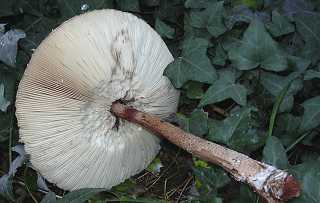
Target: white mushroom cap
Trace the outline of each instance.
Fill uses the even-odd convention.
[[[112,102],[120,99],[137,109],[159,116],[163,118],[176,111],[179,94],[163,74],[164,69],[174,59],[159,35],[145,22],[131,14],[113,10],[99,10],[77,16],[64,23],[52,32],[40,45],[35,51],[22,79],[19,85],[16,102],[16,113],[20,130],[20,139],[25,145],[26,152],[30,155],[32,165],[47,179],[62,189],[71,190],[82,188],[110,188],[146,168],[158,152],[159,148],[159,140],[156,136],[136,125],[121,119],[117,123],[115,117],[109,112]]]

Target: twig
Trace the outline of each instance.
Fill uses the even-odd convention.
[[[223,109],[215,105],[209,105],[209,108],[213,111],[225,117],[228,117],[229,114]]]
[[[252,187],[256,192],[270,203],[279,203],[300,195],[300,188],[298,183],[291,175],[284,171],[250,158],[250,157],[201,138],[185,132],[179,128],[156,117],[127,106],[117,102],[112,105],[111,110],[114,114],[116,116],[142,126],[158,135],[160,135],[178,146],[202,159],[218,165],[222,167],[227,171],[238,181],[246,183]]]
[[[178,198],[176,202],[178,203],[180,200],[182,196],[182,195],[186,189],[190,182],[193,178],[194,177],[190,176],[187,181],[183,188],[182,189]]]

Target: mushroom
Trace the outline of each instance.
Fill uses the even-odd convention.
[[[163,120],[177,109],[179,94],[163,74],[164,69],[174,59],[165,44],[152,28],[143,21],[131,14],[113,10],[101,10],[84,14],[70,19],[52,32],[35,51],[19,85],[16,102],[20,139],[25,145],[26,152],[30,154],[31,164],[46,178],[64,190],[73,190],[81,188],[110,188],[146,168],[160,149],[159,140],[153,133],[161,136],[185,150],[200,158],[223,167],[227,171],[237,180],[246,183],[268,202],[277,203],[300,195],[300,184],[287,172],[253,159],[248,156],[188,133]]]
[[[18,88],[16,100],[16,114],[19,127],[20,141],[25,144],[26,151],[30,156],[30,160],[34,168],[40,172],[47,180],[66,190],[73,190],[81,188],[110,188],[145,169],[159,151],[159,138],[138,125],[116,117],[110,111],[111,105],[116,101],[129,105],[139,110],[164,118],[176,111],[179,97],[179,93],[163,75],[163,71],[173,58],[160,36],[144,21],[131,14],[119,11],[107,9],[94,11],[77,16],[65,22],[53,31],[49,35],[34,52]]]

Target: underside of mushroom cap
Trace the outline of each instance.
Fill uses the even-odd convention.
[[[110,113],[111,104],[116,101],[122,101],[135,108],[164,118],[176,111],[179,94],[163,74],[165,67],[174,59],[162,39],[147,23],[131,14],[114,10],[99,10],[77,16],[67,21],[53,31],[36,49],[19,85],[16,101],[16,114],[18,121],[20,137],[20,141],[24,143],[26,151],[30,156],[31,163],[44,177],[62,189],[71,190],[82,188],[110,188],[146,168],[158,152],[160,147],[158,138],[139,126],[117,118]]]

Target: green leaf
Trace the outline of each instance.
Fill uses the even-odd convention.
[[[177,119],[177,120],[179,127],[183,129],[184,131],[189,132],[190,132],[189,122],[189,118],[188,118],[184,115],[180,113],[176,113]]]
[[[226,63],[227,58],[228,58],[226,53],[221,45],[220,44],[216,47],[215,52],[215,54],[213,58],[212,57],[211,62],[215,65],[224,66]]]
[[[240,70],[250,70],[258,67],[259,66],[264,69],[274,71],[281,71],[287,69],[287,60],[286,56],[283,52],[278,45],[267,32],[262,22],[258,20],[253,20],[248,27],[245,32],[240,45],[233,49],[229,50],[228,56],[234,66]]]
[[[266,144],[263,150],[263,161],[274,166],[278,168],[285,169],[288,167],[288,160],[285,149],[284,148],[281,142],[278,138],[273,136],[269,136],[266,142]]]
[[[210,124],[208,139],[213,141],[218,142],[225,144],[234,149],[241,151],[245,150],[246,153],[248,153],[252,150],[256,149],[263,144],[262,135],[261,137],[262,132],[257,129],[258,125],[255,117],[254,119],[254,114],[258,109],[251,107],[242,107],[244,108],[237,109],[232,112],[231,115],[222,121],[217,123],[213,125],[211,121]]]
[[[319,13],[315,13],[309,12],[310,13],[305,13],[297,15],[294,19],[296,23],[297,29],[297,30],[302,37],[306,44],[302,51],[302,56],[313,61],[313,63],[314,63],[320,59],[319,51],[320,43],[320,15]]]
[[[157,14],[160,19],[169,21],[170,22],[177,23],[178,18],[179,14],[183,14],[183,5],[181,4],[181,0],[162,0],[159,2],[159,6]]]
[[[215,37],[217,37],[227,31],[227,29],[225,25],[224,26],[223,18],[225,11],[223,6],[224,2],[223,1],[219,1],[211,6],[209,10],[210,14],[208,21],[207,28],[210,34],[211,34]]]
[[[233,199],[230,203],[257,203],[261,201],[257,201],[257,196],[248,185],[242,184],[240,186],[240,194]]]
[[[117,3],[120,9],[120,10],[125,11],[138,12],[140,11],[140,7],[139,0],[116,0]]]
[[[308,68],[311,63],[311,61],[307,59],[299,57],[293,56],[288,56],[288,65],[290,68],[290,70],[302,73],[303,72]]]
[[[174,37],[175,30],[166,24],[158,18],[156,18],[155,24],[155,28],[157,32],[158,32],[161,37],[165,37],[171,39],[175,38]]]
[[[267,28],[274,37],[278,37],[284,35],[294,32],[294,26],[284,17],[278,12],[277,11],[273,11],[272,14],[272,23],[266,25]]]
[[[182,55],[179,57],[172,63],[168,65],[165,71],[165,75],[170,79],[173,85],[177,88],[182,87],[184,83],[190,80],[206,83],[212,84],[217,77],[216,72],[214,68],[211,64],[209,59],[206,54],[208,46],[208,41],[204,39],[198,38],[189,38],[184,41],[183,46]]]
[[[225,171],[214,166],[209,166],[211,167],[194,167],[193,170],[195,175],[196,181],[196,186],[200,194],[207,194],[209,190],[211,192],[212,192],[224,186],[230,182],[230,179]]]
[[[186,0],[184,5],[186,9],[187,8],[191,8],[196,9],[205,8],[209,5],[210,1],[211,0]]]
[[[202,136],[208,132],[208,114],[201,109],[195,109],[197,110],[193,111],[191,115],[189,120],[189,124],[190,132],[193,134],[200,136]]]
[[[292,200],[291,202],[294,203],[316,203],[320,202],[320,175],[319,170],[320,160],[313,160],[315,161],[311,161],[300,164],[292,167],[290,171],[296,176],[300,184],[302,190],[301,195],[297,198]]]
[[[304,79],[305,80],[320,79],[320,71],[311,70],[308,70],[305,72]]]
[[[130,191],[134,190],[133,189],[136,185],[136,183],[131,179],[127,179],[126,181],[120,184],[113,187],[112,190],[113,191],[123,193]],[[151,164],[150,164],[148,168],[149,171],[152,172],[153,172],[150,167],[150,171],[149,168]],[[152,165],[151,167],[153,167]]]
[[[235,73],[231,71],[225,71],[219,75],[223,75],[223,77],[221,77],[211,85],[209,89],[207,90],[202,99],[200,102],[199,106],[205,106],[205,105],[214,103],[222,101],[226,99],[231,98],[240,105],[245,106],[247,101],[247,91],[245,87],[243,85],[235,83],[236,78],[235,77]]]
[[[190,81],[188,82],[183,86],[185,87],[187,92],[186,91],[186,96],[191,99],[201,99],[203,96],[204,95],[203,84],[199,82]]]
[[[186,131],[194,134],[198,136],[202,136],[208,132],[208,114],[201,109],[195,109],[188,118],[185,115],[177,113],[177,117],[179,126]]]
[[[288,111],[292,109],[293,103],[294,98],[293,97],[298,91],[302,89],[303,85],[302,83],[302,79],[300,78],[298,73],[293,73],[286,77],[271,73],[266,72],[262,72],[261,74],[261,78],[260,82],[263,86],[270,94],[274,96],[274,100],[278,95],[280,95],[281,91],[293,80],[292,84],[290,85],[289,89],[280,106],[279,111],[280,112]]]
[[[241,0],[243,4],[251,8],[256,8],[257,6],[257,0]]]
[[[56,197],[55,193],[50,191],[50,192],[47,193],[41,201],[40,203],[56,203]]]
[[[14,202],[15,200],[15,198],[13,192],[13,185],[12,187],[13,176],[6,174],[0,178],[0,195],[9,200]]]
[[[247,7],[248,6],[242,5],[237,6],[233,7],[229,13],[226,17],[226,25],[229,29],[233,29],[232,28],[236,23],[240,22],[244,22],[249,23],[254,19],[255,15],[252,10]]]
[[[315,96],[317,97],[314,97],[305,101],[302,105],[304,108],[305,109],[304,112],[302,119],[302,124],[301,122],[300,128],[301,130],[306,131],[313,128],[317,127],[320,123],[320,96]]]
[[[186,13],[184,16],[184,32],[185,38],[195,37],[196,38],[203,38],[208,40],[212,37],[210,33],[208,32],[206,28],[197,28],[192,25],[193,22],[191,16],[192,18],[191,13],[189,14]]]
[[[84,202],[92,197],[98,193],[99,193],[106,190],[107,189],[89,188],[84,188],[86,189],[81,189],[70,192],[67,194],[61,199],[57,200],[57,203],[80,203]]]
[[[281,91],[277,97],[276,96],[275,102],[273,106],[270,118],[268,132],[268,137],[271,137],[273,132],[275,122],[278,111],[292,83],[292,81],[286,85]]]
[[[220,1],[216,2],[210,2],[204,10],[199,11],[195,10],[190,12],[190,24],[195,27],[198,28],[206,28],[209,32],[209,33],[215,37],[217,37],[225,32],[227,29],[224,23],[223,19],[225,11],[223,6],[224,2],[223,1]]]
[[[160,173],[161,169],[163,166],[162,162],[161,162],[160,158],[156,157],[158,158],[156,158],[152,161],[147,168],[148,171],[152,173],[156,174]]]
[[[301,122],[301,117],[295,116],[289,113],[286,113],[278,115],[276,120],[273,135],[279,137],[279,138],[284,146],[286,146],[286,147],[292,144],[297,138],[300,134],[298,130]]]

